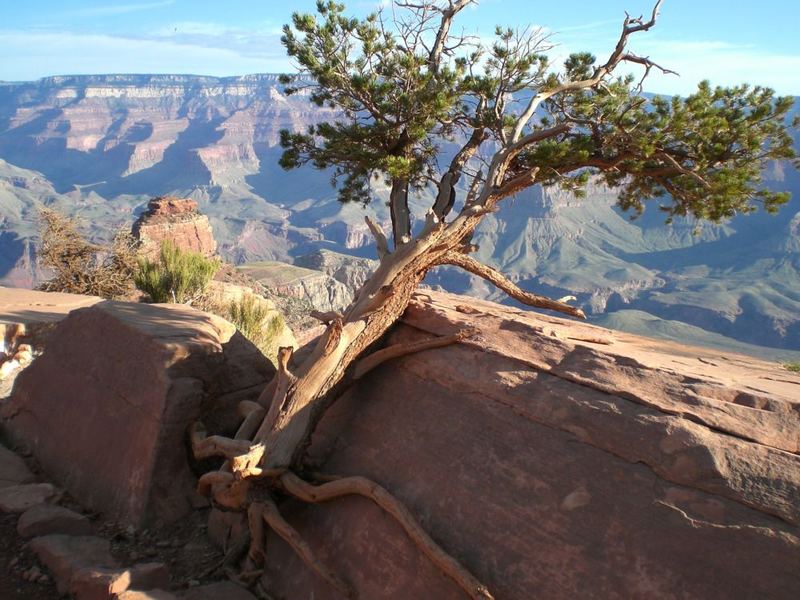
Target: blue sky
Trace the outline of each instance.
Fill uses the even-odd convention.
[[[292,10],[313,11],[314,0],[117,0],[0,0],[0,81],[30,80],[49,75],[99,73],[187,73],[223,76],[262,72],[284,72],[293,70],[279,42],[281,25],[289,20]],[[743,2],[731,0],[665,0],[656,29],[632,39],[630,49],[679,72],[681,76],[652,76],[645,89],[661,93],[687,93],[704,77],[716,84],[729,85],[745,82],[772,86],[781,94],[800,95],[800,46],[797,42],[800,23],[800,3],[795,0],[766,0]],[[552,32],[558,57],[576,50],[588,50],[603,58],[614,45],[625,10],[633,14],[650,13],[652,0],[571,0],[567,2],[536,2],[532,0],[482,0],[477,7],[468,8],[457,23],[468,32],[489,37],[496,24],[518,27],[533,23]],[[363,15],[378,6],[379,1],[355,0],[346,3],[355,14]]]

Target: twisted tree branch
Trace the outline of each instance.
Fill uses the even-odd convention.
[[[512,143],[520,139],[524,130],[540,104],[544,101],[558,94],[592,88],[601,84],[605,77],[612,72],[621,61],[636,62],[645,66],[648,72],[654,65],[666,72],[663,68],[648,60],[625,52],[626,45],[631,34],[648,30],[655,25],[663,0],[657,0],[654,6],[651,17],[646,23],[642,18],[632,18],[626,14],[621,33],[614,50],[603,65],[596,67],[591,77],[582,80],[568,81],[551,89],[537,93],[532,97],[527,106],[516,122],[510,139]]]
[[[351,586],[338,577],[334,572],[315,557],[311,548],[295,528],[290,525],[282,516],[272,500],[266,499],[259,503],[253,503],[249,511],[252,519],[261,518],[271,528],[293,549],[305,564],[347,598],[355,598],[355,593]],[[259,547],[251,549],[258,553]]]
[[[365,215],[365,221],[372,234],[375,239],[379,259],[382,259],[389,254],[389,250],[388,241],[382,227],[376,223],[367,215]]]
[[[461,341],[473,335],[475,331],[469,330],[464,330],[452,335],[439,337],[408,343],[402,343],[394,344],[373,353],[360,360],[355,366],[352,376],[353,379],[359,379],[378,366],[389,360],[425,350],[447,346]]]
[[[439,264],[447,264],[460,267],[473,274],[488,280],[511,297],[529,306],[547,309],[585,319],[585,313],[580,309],[552,299],[525,291],[521,289],[499,272],[462,253],[451,251],[444,255]]]

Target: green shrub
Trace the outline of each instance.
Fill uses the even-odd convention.
[[[142,291],[148,294],[153,302],[160,303],[170,302],[181,303],[190,303],[202,296],[211,280],[220,267],[219,260],[207,258],[200,253],[182,250],[170,241],[166,240],[162,242],[158,259],[154,261],[144,258],[139,258],[139,268],[134,278],[136,286]]]
[[[800,372],[800,362],[790,362],[783,365],[787,370],[795,372]]]
[[[270,316],[271,311],[267,305],[252,294],[246,294],[240,300],[231,302],[227,308],[227,318],[236,326],[239,331],[259,348],[264,355],[273,360],[277,347],[277,337],[284,328],[285,324],[282,315],[277,313]]]

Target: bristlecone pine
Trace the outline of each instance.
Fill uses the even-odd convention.
[[[522,290],[501,274],[471,257],[473,230],[502,200],[539,182],[579,191],[591,174],[620,189],[620,207],[641,211],[645,200],[656,197],[669,198],[661,208],[669,215],[717,220],[752,210],[757,203],[772,212],[789,197],[757,187],[765,160],[795,158],[784,121],[792,102],[760,87],[715,88],[701,82],[697,93],[683,99],[648,98],[640,93],[643,79],[652,70],[670,71],[626,49],[631,36],[654,27],[662,1],[656,3],[649,19],[625,16],[616,46],[602,64],[586,53],[570,55],[561,71],[554,71],[546,58],[549,42],[540,30],[498,30],[496,43],[481,50],[472,39],[451,35],[452,20],[472,1],[395,3],[394,10],[360,20],[343,17],[344,7],[332,2],[318,2],[318,15],[293,15],[293,26],[284,28],[283,43],[305,77],[294,82],[311,89],[311,101],[340,108],[342,121],[318,125],[306,134],[282,132],[282,167],[293,168],[309,162],[316,168],[333,168],[342,201],[370,201],[370,181],[379,177],[390,185],[393,251],[381,226],[366,218],[375,239],[381,263],[344,313],[314,313],[327,327],[310,356],[293,366],[291,348],[280,349],[278,373],[257,402],[240,406],[243,421],[234,439],[207,435],[199,422],[190,433],[196,457],[222,456],[227,460],[220,470],[202,475],[198,487],[220,507],[248,512],[250,537],[231,550],[223,566],[243,584],[256,583],[264,563],[264,526],[270,527],[296,551],[308,567],[346,597],[356,597],[356,589],[313,556],[309,546],[281,515],[277,503],[284,496],[315,504],[354,494],[369,498],[394,517],[420,549],[472,598],[493,598],[489,590],[424,532],[411,513],[386,488],[361,477],[316,480],[304,470],[304,453],[314,426],[342,388],[388,359],[464,340],[471,332],[415,344],[390,346],[367,354],[403,313],[414,291],[430,269],[446,264],[487,279],[519,302],[583,318],[582,310]],[[436,196],[415,236],[412,232],[408,193],[430,187]],[[443,170],[437,160],[442,139],[461,140],[461,146]],[[641,80],[613,74],[623,64],[643,69]]]

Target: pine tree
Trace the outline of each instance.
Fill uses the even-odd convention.
[[[312,503],[353,493],[369,497],[396,518],[422,550],[473,598],[491,598],[490,592],[424,533],[409,511],[385,489],[358,476],[317,484],[302,480],[303,453],[313,428],[337,391],[387,359],[458,341],[470,332],[417,344],[390,346],[363,356],[399,318],[426,272],[440,265],[452,265],[485,278],[522,303],[583,318],[577,307],[522,291],[504,275],[472,258],[471,236],[483,217],[501,208],[503,200],[535,184],[559,185],[580,192],[592,176],[618,188],[620,208],[641,212],[648,201],[656,202],[667,218],[686,216],[717,221],[761,207],[773,213],[789,196],[763,188],[759,179],[766,160],[795,159],[785,121],[792,102],[763,87],[715,88],[703,81],[689,97],[651,97],[641,92],[650,71],[672,72],[627,48],[630,41],[655,26],[661,3],[657,1],[649,18],[625,16],[616,45],[603,61],[587,53],[571,54],[561,69],[549,61],[550,42],[541,29],[497,29],[495,41],[487,46],[451,32],[454,20],[472,0],[395,2],[393,9],[360,19],[347,17],[343,4],[319,0],[316,15],[294,14],[292,26],[284,26],[283,43],[302,77],[286,78],[287,91],[305,88],[314,104],[337,108],[341,118],[301,133],[281,132],[282,167],[290,169],[306,165],[331,170],[341,202],[371,202],[374,182],[390,185],[391,243],[379,225],[366,218],[379,250],[380,265],[343,313],[316,314],[328,326],[311,355],[290,369],[291,349],[280,350],[278,375],[261,396],[260,405],[244,421],[235,440],[206,436],[198,425],[192,439],[197,456],[221,455],[230,459],[225,469],[202,476],[200,486],[229,508],[249,511],[252,537],[244,572],[257,572],[263,562],[263,522],[276,529],[314,571],[348,596],[355,592],[311,554],[310,548],[281,516],[267,489]],[[413,230],[408,195],[432,189],[432,203]],[[459,144],[458,150],[442,165],[444,142]],[[641,70],[640,78],[618,73],[627,66]]]

